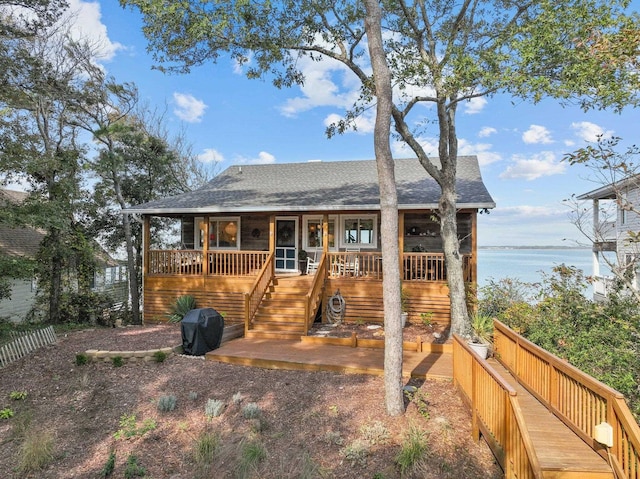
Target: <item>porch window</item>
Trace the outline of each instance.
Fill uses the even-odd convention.
[[[323,231],[323,222],[321,217],[310,217],[304,219],[304,226],[306,234],[303,237],[303,249],[312,251],[315,250],[322,250],[323,244],[322,245]],[[335,225],[336,223],[335,218],[329,218],[328,223],[328,237],[329,249],[335,249]]]
[[[343,231],[341,247],[352,247],[375,248],[377,244],[377,228],[376,215],[365,215],[356,217],[348,216],[343,216],[341,222]]]
[[[211,218],[209,224],[209,249],[239,249],[240,245],[240,217],[225,217],[223,218]]]

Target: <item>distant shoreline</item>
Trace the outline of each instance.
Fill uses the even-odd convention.
[[[552,246],[546,245],[548,246],[478,246],[478,249],[487,250],[590,250],[591,248],[587,246]]]

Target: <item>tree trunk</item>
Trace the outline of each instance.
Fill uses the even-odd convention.
[[[402,367],[403,353],[402,349],[401,294],[398,237],[398,210],[393,158],[389,142],[390,134],[392,106],[392,96],[391,77],[383,47],[381,28],[381,15],[380,6],[377,0],[365,0],[366,16],[365,25],[375,82],[375,94],[377,98],[377,108],[374,135],[374,144],[380,193],[381,217],[381,240],[383,263],[383,294],[385,341],[384,374],[386,411],[389,415],[396,416],[404,413],[404,399],[402,393]]]
[[[49,319],[52,324],[60,324],[62,320],[60,308],[61,295],[62,291],[62,259],[60,256],[60,231],[56,228],[51,228],[49,236],[49,247],[51,248],[50,267],[49,303]]]

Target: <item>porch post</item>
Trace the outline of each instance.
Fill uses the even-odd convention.
[[[329,243],[328,245],[329,238],[329,234],[328,230],[329,226],[329,216],[326,212],[324,215],[323,213],[322,226],[323,235],[322,239],[323,251],[323,255],[324,255],[328,252],[329,248]],[[318,259],[315,260],[318,261]]]
[[[477,210],[471,214],[471,257],[469,265],[471,276],[470,281],[475,284],[477,284],[477,214]]]
[[[208,251],[209,245],[209,240],[210,236],[209,231],[210,225],[209,216],[205,215],[203,219],[204,224],[203,227],[204,235],[202,251],[202,275],[207,275],[209,271]]]
[[[150,234],[150,219],[148,215],[144,215],[143,218],[143,269],[142,274],[143,280],[147,276],[149,269]]]
[[[405,211],[399,211],[398,218],[398,233],[399,261],[399,269],[401,276],[400,281],[406,279],[406,276],[404,260],[404,243],[405,221]]]
[[[274,254],[275,250],[275,215],[270,215],[269,220],[269,250],[271,254]]]

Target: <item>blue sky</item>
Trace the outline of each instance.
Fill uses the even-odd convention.
[[[193,69],[189,75],[167,75],[151,69],[152,63],[137,11],[124,10],[113,0],[90,3],[72,0],[70,4],[77,13],[77,31],[101,42],[104,53],[100,63],[120,82],[133,82],[138,86],[141,98],[154,108],[166,111],[167,126],[174,131],[183,131],[202,161],[219,163],[219,170],[235,164],[373,159],[372,117],[362,118],[358,131],[327,139],[324,132],[327,124],[352,104],[355,83],[349,73],[325,61],[304,64],[306,79],[305,87],[278,90],[267,81],[247,80],[232,62],[224,60]],[[479,246],[558,245],[570,246],[584,240],[570,221],[570,208],[562,202],[573,195],[586,192],[601,186],[589,179],[589,170],[560,161],[564,154],[595,140],[598,134],[621,136],[627,142],[635,141],[640,118],[640,112],[631,109],[620,114],[599,111],[583,112],[578,108],[564,108],[549,100],[533,105],[502,96],[475,101],[459,110],[457,122],[461,154],[478,154],[484,180],[498,206],[491,213],[479,216]],[[436,140],[427,133],[421,140],[426,145],[436,145]],[[396,144],[394,150],[397,157],[412,156]]]

